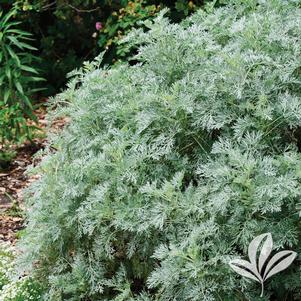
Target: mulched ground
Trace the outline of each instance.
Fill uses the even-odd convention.
[[[30,179],[25,175],[25,171],[28,165],[32,164],[32,158],[35,153],[42,148],[43,148],[43,144],[40,142],[36,144],[25,144],[20,147],[16,149],[17,155],[9,167],[9,168],[1,172],[0,173],[0,210],[11,206],[14,201],[19,203],[22,198],[22,189],[27,186]]]
[[[23,218],[21,217],[14,217],[4,214],[0,216],[0,241],[8,242],[14,245],[16,241],[16,236],[19,230],[23,229]]]
[[[37,161],[33,162],[33,157],[40,149],[44,148],[46,142],[46,138],[35,138],[33,144],[28,142],[20,146],[15,148],[17,154],[7,169],[3,170],[0,169],[0,242],[5,241],[14,245],[16,241],[18,231],[20,231],[24,226],[22,215],[22,210],[24,210],[23,199],[23,190],[39,177],[37,176],[29,176],[25,173],[29,165],[38,163]],[[47,125],[47,122],[45,118],[46,112],[45,108],[40,108],[35,113],[38,118],[38,125],[45,133]],[[51,129],[60,130],[66,122],[66,119],[61,119],[56,121],[51,125]]]

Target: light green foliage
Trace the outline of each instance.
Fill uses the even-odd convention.
[[[31,279],[29,276],[25,276],[18,279],[15,268],[15,256],[12,251],[7,246],[3,246],[0,242],[0,301],[41,301],[41,288],[39,284]]]
[[[271,231],[276,247],[291,249],[301,254],[300,228],[301,166],[300,144],[301,108],[300,88],[301,22],[301,10],[295,1],[272,0],[262,1],[248,0],[241,4],[239,0],[218,9],[208,8],[208,12],[200,11],[181,24],[172,24],[160,14],[145,33],[138,30],[128,37],[128,41],[140,45],[136,66],[121,65],[111,70],[97,68],[98,61],[86,65],[69,84],[68,90],[57,97],[56,105],[63,104],[56,114],[69,114],[71,121],[61,134],[51,137],[49,148],[35,172],[43,174],[42,178],[31,186],[28,196],[29,215],[27,233],[23,239],[24,263],[37,265],[34,271],[49,284],[49,290],[45,300],[183,301],[214,300],[301,300],[300,261],[298,257],[291,267],[266,283],[265,297],[259,298],[260,286],[235,274],[228,265],[230,259],[246,255],[249,242],[257,235]]]
[[[31,139],[31,128],[26,125],[26,117],[35,118],[32,112],[33,108],[29,96],[40,89],[33,89],[33,83],[43,80],[37,76],[38,72],[32,66],[33,62],[38,59],[28,52],[36,49],[30,45],[28,41],[31,41],[31,34],[18,28],[20,23],[13,19],[16,13],[16,9],[13,9],[5,15],[0,10],[0,144],[4,144],[9,141],[18,142],[26,137]]]

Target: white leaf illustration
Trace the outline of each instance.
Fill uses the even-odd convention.
[[[259,246],[263,239],[267,238],[272,239],[270,233],[267,233],[260,235],[254,238],[251,242],[248,248],[248,255],[251,263],[257,267],[256,256],[257,258],[257,253]]]
[[[269,278],[279,272],[285,269],[293,262],[297,255],[297,253],[292,251],[281,251],[274,255],[267,265],[263,278],[265,280]],[[278,262],[275,266],[273,265],[277,262]],[[277,261],[282,260],[279,262]]]
[[[260,274],[264,265],[264,264],[270,255],[272,251],[273,246],[273,242],[272,237],[270,233],[265,234],[267,235],[266,239],[263,244],[262,247],[260,254],[258,264],[258,268]]]
[[[269,262],[267,261],[272,251],[273,246],[273,242],[272,237],[270,233],[265,233],[254,238],[251,242],[248,249],[248,253],[250,262],[240,259],[232,260],[229,264],[232,269],[239,274],[245,277],[249,278],[258,282],[261,284],[261,292],[260,297],[263,297],[264,289],[264,281],[279,272],[285,269],[293,262],[297,255],[297,253],[292,251],[283,251],[279,252],[273,256]],[[261,250],[259,256],[258,263],[257,260],[257,255],[259,247],[262,244]],[[264,268],[266,261],[267,264],[264,270]]]
[[[239,274],[243,276],[251,279],[256,281],[260,283],[262,282],[262,278],[261,277],[257,271],[256,266],[254,269],[254,266],[249,262],[244,260],[238,259],[234,259],[236,260],[233,260],[229,263],[232,269]]]

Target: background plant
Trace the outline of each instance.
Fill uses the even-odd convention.
[[[260,298],[260,287],[235,274],[228,265],[231,259],[243,257],[247,252],[248,244],[255,236],[269,232],[273,236],[275,249],[290,249],[300,254],[300,186],[301,178],[300,131],[301,121],[300,66],[301,9],[295,1],[232,1],[226,6],[217,9],[210,5],[205,12],[201,10],[180,24],[172,24],[160,13],[153,22],[148,23],[148,32],[138,29],[128,36],[127,42],[141,45],[134,59],[139,63],[132,66],[124,63],[112,68],[99,68],[100,58],[93,63],[85,65],[69,83],[67,90],[56,97],[57,114],[69,115],[71,121],[61,134],[52,136],[41,163],[34,171],[43,177],[33,184],[28,192],[28,226],[22,243],[24,268],[30,269],[48,284],[46,300],[133,300],[138,301],[255,300],[300,300],[300,259],[298,255],[292,266],[266,283],[264,298]]]
[[[28,31],[34,35],[35,41],[34,46],[39,49],[39,56],[41,60],[39,64],[43,77],[47,79],[46,88],[43,94],[47,96],[57,93],[66,83],[66,74],[75,68],[80,67],[84,60],[93,58],[106,47],[107,51],[103,64],[110,64],[120,59],[126,59],[131,54],[124,44],[119,46],[118,40],[132,28],[139,26],[138,21],[154,17],[154,12],[165,7],[170,8],[170,16],[173,21],[180,22],[185,16],[204,4],[201,0],[194,1],[182,0],[173,1],[165,0],[149,0],[145,1],[137,0],[132,1],[124,0],[120,1],[114,0],[66,0],[54,1],[20,0],[16,1],[2,0],[0,5],[6,11],[13,5],[18,8],[18,19],[22,21]],[[95,22],[100,22],[103,26],[99,32],[95,29]]]
[[[173,21],[180,21],[190,13],[194,11],[198,7],[199,7],[205,3],[202,1],[184,1],[186,0],[176,1],[172,4],[167,1],[157,1],[136,0],[132,1],[125,1],[126,5],[117,11],[113,11],[106,21],[101,27],[98,39],[98,44],[100,48],[109,50],[104,59],[105,61],[114,62],[118,60],[124,60],[130,57],[133,52],[131,48],[126,43],[119,43],[125,35],[135,28],[141,28],[148,29],[144,26],[142,21],[148,20],[151,21],[163,7],[167,7],[170,9],[169,16]]]
[[[19,28],[20,22],[13,20],[17,10],[13,9],[5,15],[2,10],[0,13],[0,142],[2,149],[6,148],[8,143],[22,142],[25,139],[31,139],[32,135],[32,127],[27,125],[26,119],[30,118],[34,120],[33,107],[30,97],[40,89],[35,87],[35,83],[43,79],[37,76],[38,71],[32,67],[33,63],[37,58],[27,51],[37,50],[29,44],[32,43],[31,34]]]
[[[140,22],[144,20],[148,19],[152,20],[160,9],[160,6],[152,5],[147,5],[147,1],[139,0],[135,1],[129,1],[125,7],[119,9],[118,12],[113,12],[111,16],[110,15],[103,27],[101,25],[100,33],[98,39],[98,43],[101,49],[110,49],[110,60],[115,61],[119,59],[124,59],[129,56],[130,50],[123,44],[118,43],[126,33],[136,27],[141,27]]]

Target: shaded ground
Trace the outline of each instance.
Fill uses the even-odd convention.
[[[14,245],[17,237],[17,233],[22,229],[23,229],[23,218],[21,217],[15,217],[4,214],[0,216],[0,241],[5,241],[10,243]]]
[[[5,209],[11,207],[14,202],[20,203],[21,198],[22,200],[22,189],[26,187],[33,179],[28,178],[24,173],[28,165],[32,164],[32,156],[39,150],[43,147],[42,141],[34,145],[26,144],[17,149],[17,155],[8,169],[0,173],[0,210]]]
[[[43,147],[42,141],[34,145],[26,144],[16,150],[17,151],[17,155],[8,169],[0,173],[0,240],[14,242],[16,232],[22,229],[23,224],[22,211],[23,189],[27,187],[32,181],[35,181],[36,177],[28,177],[25,173],[27,167],[33,163],[32,157],[37,151]]]

